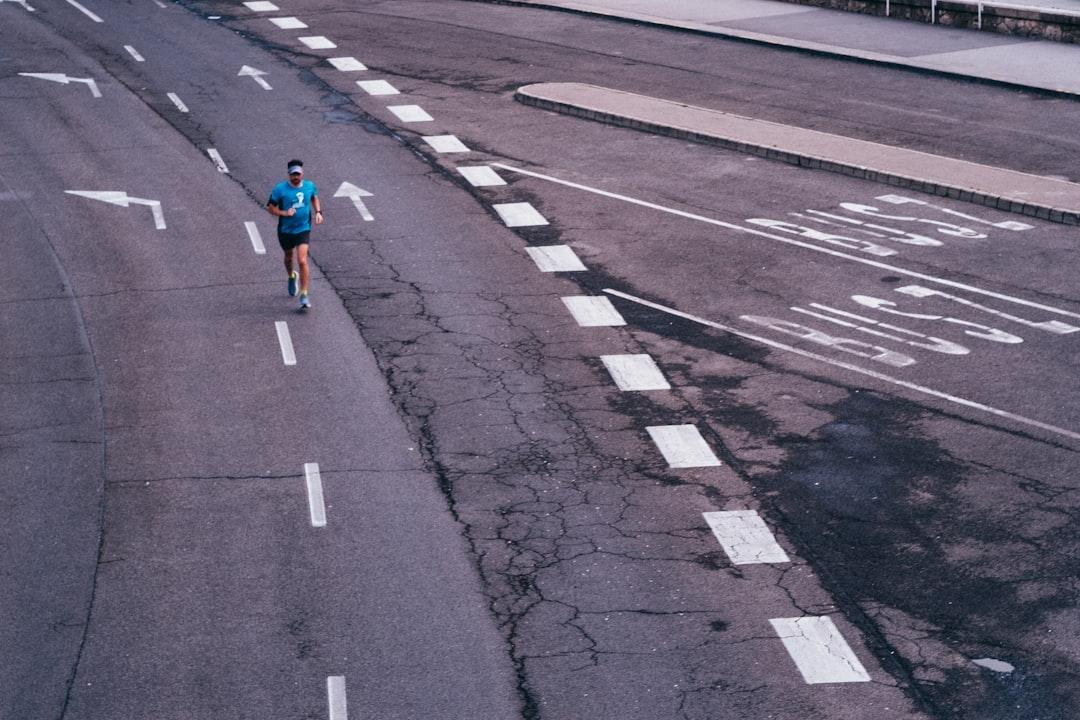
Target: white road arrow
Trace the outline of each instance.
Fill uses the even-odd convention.
[[[267,74],[266,72],[246,65],[241,68],[237,76],[250,76],[262,87],[266,90],[271,90],[272,88],[268,82],[261,77],[262,76]]]
[[[99,98],[102,96],[95,81],[89,78],[78,78],[70,77],[62,73],[19,73],[20,76],[31,77],[59,83],[66,84],[73,82],[83,83],[88,85],[94,97]]]
[[[375,220],[361,199],[363,197],[373,197],[372,193],[362,189],[351,183],[347,182],[343,182],[334,195],[334,197],[347,197],[351,199],[354,205],[365,221]]]
[[[64,191],[66,193],[125,207],[134,204],[150,206],[153,214],[156,229],[167,229],[160,201],[145,199],[129,196],[123,191]]]
[[[13,2],[20,5],[29,12],[35,12],[35,9],[28,4],[27,0],[0,0],[0,3],[5,2]]]

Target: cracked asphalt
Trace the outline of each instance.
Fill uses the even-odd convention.
[[[10,482],[4,493],[55,550],[30,545],[20,524],[6,526],[10,576],[37,579],[1,605],[25,618],[3,643],[27,649],[0,666],[7,712],[14,717],[327,717],[321,677],[344,673],[356,716],[489,718],[1068,719],[1077,703],[1075,441],[849,373],[614,296],[626,327],[579,328],[559,298],[614,290],[727,324],[763,314],[797,321],[792,305],[850,303],[851,292],[898,299],[899,277],[502,170],[507,187],[476,190],[384,107],[284,32],[231,2],[186,2],[163,9],[130,2],[101,29],[53,6],[17,25],[20,51],[3,57],[0,92],[30,107],[4,119],[9,159],[28,160],[25,176],[1,172],[18,242],[0,317],[10,369],[4,385],[4,477],[26,472],[56,479],[66,522]],[[1041,174],[1075,177],[1076,121],[1067,102],[550,12],[471,2],[319,2],[288,9],[370,67],[362,79],[387,78],[437,118],[422,134],[455,133],[473,150],[468,163],[498,162],[732,223],[872,203],[889,188],[533,110],[512,102],[514,88],[538,81],[592,82]],[[972,351],[961,359],[912,350],[916,381],[1076,431],[1076,338],[1009,326],[1024,337],[1022,348],[950,333]],[[889,264],[1078,313],[1071,251],[1076,230],[1025,219],[1033,227],[919,246],[892,243]],[[280,314],[280,272],[270,224],[257,212],[284,156],[299,148],[320,187],[329,222],[315,231],[316,309],[304,319]],[[829,615],[870,675],[869,683],[806,684],[768,620]],[[732,565],[701,515],[704,511],[758,508],[793,561],[784,565]],[[132,211],[56,202],[46,214],[26,200],[102,179],[161,196],[173,236],[157,243]],[[101,86],[122,104],[87,120],[84,100],[15,78],[17,72],[71,59],[110,80]],[[646,427],[695,422],[723,465],[675,471],[652,446]],[[648,352],[673,390],[619,393],[599,357]],[[321,462],[337,534],[308,536],[298,475],[305,460]],[[568,243],[589,267],[588,273],[539,274],[524,247]],[[282,377],[271,321],[289,319],[304,376]],[[552,224],[507,230],[490,204],[530,201]],[[367,224],[331,192],[342,179],[364,186],[375,221]],[[253,258],[241,222],[257,218],[271,254]],[[242,63],[270,71],[272,94],[233,74]],[[934,199],[945,208],[998,222],[1011,216]],[[121,50],[121,38],[160,60],[135,65]],[[232,171],[219,177],[204,154],[218,148]],[[182,116],[163,97],[176,90],[193,111]],[[1007,674],[971,662],[985,657],[1010,663]],[[33,605],[51,593],[61,610]]]

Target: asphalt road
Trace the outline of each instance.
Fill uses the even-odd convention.
[[[475,2],[310,3],[263,13],[233,2],[74,4],[2,4],[0,197],[14,242],[2,276],[4,387],[0,416],[5,522],[1,647],[0,716],[63,718],[335,718],[418,718],[930,718],[1067,720],[1077,707],[1075,465],[1079,438],[1074,229],[537,110],[513,102],[513,89],[532,82],[583,81],[1074,181],[1079,121],[1071,102],[571,15]],[[298,316],[285,290],[265,198],[290,156],[303,156],[329,218],[315,233],[314,310]],[[756,510],[788,559],[747,563],[701,515]],[[647,428],[693,424],[721,464],[669,463]],[[601,356],[649,355],[670,389],[620,391]],[[626,325],[581,326],[562,298],[607,297]],[[542,272],[527,249],[566,244],[583,264],[578,272]],[[787,618],[831,622],[828,642],[791,647]],[[548,224],[507,228],[494,205],[529,202]],[[312,526],[309,463],[318,463],[326,496],[327,526]],[[68,191],[117,191],[160,203],[161,230],[149,204],[114,205]],[[473,187],[457,168],[489,165],[506,185]],[[371,222],[335,191],[345,181],[363,188]],[[422,136],[456,135],[471,152],[440,154]],[[276,322],[288,324],[297,365],[284,365]],[[433,119],[407,123],[387,106],[418,105]],[[326,57],[355,57],[367,70],[338,70]],[[338,47],[310,50],[297,39],[322,34]],[[267,18],[294,14],[309,28],[278,28]],[[18,73],[65,73],[97,85],[29,77]],[[244,223],[254,222],[269,252],[256,254]],[[347,703],[326,690],[329,678],[345,678]]]

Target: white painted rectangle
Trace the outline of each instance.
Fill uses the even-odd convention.
[[[276,321],[275,325],[284,364],[288,366],[296,365],[297,363],[295,352],[293,347],[289,330],[286,321]]]
[[[311,49],[332,49],[337,47],[337,45],[324,36],[306,36],[298,38],[301,43]]]
[[[396,88],[386,80],[367,80],[365,81],[356,81],[358,86],[370,95],[377,96],[395,95],[400,94]]]
[[[528,202],[496,204],[492,207],[508,227],[524,227],[549,225],[548,221]]]
[[[364,71],[368,68],[360,62],[354,57],[338,57],[334,58],[328,58],[328,62],[338,70],[346,72],[355,71]]]
[[[567,296],[561,298],[580,327],[623,326],[627,323],[606,296]]]
[[[470,152],[469,148],[462,143],[455,135],[441,135],[439,136],[422,136],[424,141],[437,152],[445,153]]]
[[[129,45],[124,45],[124,49],[130,54],[135,61],[140,62],[145,62],[145,60],[137,50],[133,46]]]
[[[601,359],[619,389],[625,391],[669,390],[670,386],[653,359],[648,354],[626,354],[624,355],[602,355]]]
[[[261,238],[261,235],[255,222],[246,220],[245,225],[247,231],[255,253],[258,254],[266,254],[266,249]]]
[[[264,0],[255,0],[242,3],[250,10],[256,12],[273,12],[279,9],[274,3]]]
[[[484,186],[499,186],[508,184],[489,166],[460,166],[456,168],[465,178],[469,183],[475,187]]]
[[[84,6],[75,0],[67,0],[68,3],[77,9],[93,21],[97,23],[102,23],[103,21],[101,18]]]
[[[279,17],[277,18],[270,18],[270,22],[279,28],[284,29],[299,29],[308,28],[307,24],[295,17]]]
[[[317,463],[305,463],[304,468],[312,527],[324,527],[326,523],[326,513],[320,471]]]
[[[399,120],[406,123],[425,122],[433,121],[435,119],[418,105],[400,105],[396,106],[388,106],[387,109],[397,116]]]
[[[587,269],[570,247],[566,245],[556,245],[552,246],[535,246],[526,248],[527,252],[542,272],[565,272],[586,271]]]
[[[713,467],[721,464],[694,424],[685,425],[651,426],[646,429],[671,468]]]
[[[229,173],[228,169],[220,153],[215,148],[208,148],[207,152],[220,173]]]
[[[329,676],[327,679],[327,685],[329,716],[329,720],[348,720],[345,680],[344,676]]]
[[[169,92],[166,96],[170,99],[180,112],[188,114],[189,110],[176,93]]]
[[[870,677],[835,625],[831,618],[824,616],[806,616],[802,617],[771,619],[770,622],[805,680],[808,684],[868,682]]]
[[[789,557],[776,541],[772,532],[756,511],[750,510],[728,511],[706,512],[702,514],[713,533],[734,565],[765,563],[790,563]]]

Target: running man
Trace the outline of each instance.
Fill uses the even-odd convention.
[[[303,161],[294,158],[287,163],[288,179],[277,184],[273,189],[266,207],[270,214],[278,217],[277,237],[284,254],[284,262],[288,275],[288,294],[296,297],[299,281],[300,309],[310,308],[308,250],[312,219],[317,224],[322,224],[323,218],[316,186],[303,178]],[[294,269],[294,251],[299,274]]]

